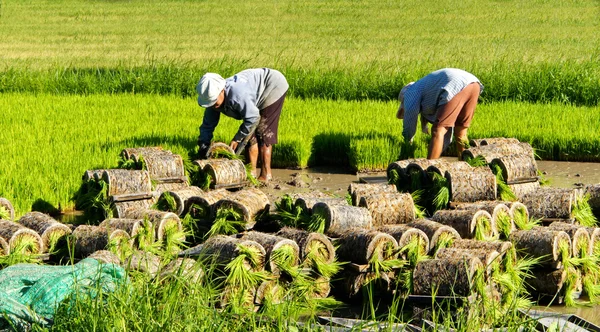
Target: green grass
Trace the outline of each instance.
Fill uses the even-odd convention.
[[[322,97],[338,99],[395,99],[402,85],[436,69],[449,66],[463,68],[477,75],[485,85],[483,99],[488,100],[563,101],[594,106],[600,100],[599,29],[597,1],[589,0],[556,2],[506,0],[501,3],[453,0],[442,3],[433,0],[400,2],[368,0],[359,2],[330,1],[249,1],[242,3],[230,0],[217,3],[190,1],[168,1],[148,4],[139,0],[125,2],[27,1],[4,0],[0,19],[0,91],[24,91],[70,93],[142,92],[192,96],[196,82],[204,71],[221,72],[225,77],[245,68],[266,66],[281,69],[291,84],[291,94],[300,97]],[[221,17],[235,17],[235,24],[226,24]]]
[[[11,177],[0,177],[0,195],[12,201],[18,215],[30,210],[33,202],[41,200],[64,209],[74,206],[70,199],[81,183],[81,176],[86,169],[117,167],[121,149],[129,147],[159,145],[185,157],[194,150],[203,111],[194,100],[168,96],[138,95],[118,95],[64,96],[21,94],[4,94],[0,101],[3,116],[0,120],[0,153],[3,157],[0,161],[0,169]],[[333,164],[357,169],[357,165],[349,165],[350,142],[361,137],[378,137],[389,142],[389,149],[399,149],[392,142],[401,140],[402,122],[394,119],[397,102],[305,100],[289,98],[282,112],[279,143],[273,150],[273,163],[275,167],[295,165],[299,166]],[[509,102],[479,106],[470,132],[471,137],[512,136],[531,142],[543,158],[566,159],[600,160],[600,135],[591,124],[600,122],[600,111],[596,108],[567,106],[560,104],[539,105]],[[215,140],[229,141],[239,126],[238,121],[224,117],[215,133]],[[426,139],[418,134],[415,146],[401,145],[401,154],[416,153],[416,157],[423,157],[426,149]],[[389,151],[383,148],[375,151],[364,150],[376,168],[383,165],[390,159]],[[44,135],[38,135],[40,128],[44,128]],[[525,132],[518,128],[531,128]]]

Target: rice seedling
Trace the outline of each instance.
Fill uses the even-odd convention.
[[[478,240],[485,240],[490,239],[489,234],[493,233],[491,220],[490,220],[486,217],[481,217],[477,219],[477,220],[475,228],[475,234],[474,238]]]
[[[422,239],[420,236],[413,235],[405,246],[400,249],[400,253],[405,255],[407,259],[408,266],[414,267],[420,261],[428,258],[427,254],[427,250],[421,243]]]
[[[41,263],[41,257],[37,254],[39,251],[39,243],[37,239],[33,237],[28,234],[23,234],[19,239],[14,245],[11,249],[9,254],[7,255],[0,256],[0,268],[22,263]]]
[[[492,166],[492,172],[496,175],[497,189],[497,196],[503,201],[516,201],[517,198],[510,188],[506,183],[505,179],[504,179],[502,171],[499,165],[495,164]]]
[[[228,235],[236,234],[245,229],[246,222],[243,219],[240,213],[233,209],[227,208],[229,209],[221,209],[217,210],[215,218],[210,229],[207,234],[208,237],[219,234]]]
[[[378,247],[383,246],[383,248],[378,248],[374,249],[374,252],[377,252],[381,251],[382,257],[376,254],[372,255],[369,261],[369,268],[374,272],[375,278],[380,278],[382,273],[390,272],[394,269],[400,269],[407,263],[401,259],[393,258],[397,255],[395,253],[396,249],[392,243],[388,242],[383,242],[378,245]]]
[[[331,278],[337,274],[340,270],[343,264],[334,259],[332,262],[328,262],[324,257],[330,253],[326,252],[325,246],[320,242],[316,241],[312,241],[309,246],[307,252],[305,259],[305,266],[311,268],[318,274],[326,278]]]
[[[572,206],[572,213],[571,211],[573,217],[580,225],[588,227],[594,227],[597,225],[598,221],[596,217],[593,213],[591,208],[588,202],[589,198],[589,195],[584,195],[582,196],[576,196]]]
[[[159,199],[151,208],[155,209],[162,211],[175,212],[177,211],[177,205],[175,201],[175,198],[168,192],[166,192],[161,195],[161,199]]]
[[[112,209],[108,199],[108,184],[103,180],[94,181],[93,179],[82,184],[80,188],[73,197],[75,204],[75,209],[82,210],[91,218],[103,218],[107,219],[112,217]]]
[[[430,172],[429,175],[432,180],[432,187],[430,191],[433,197],[431,201],[434,211],[440,210],[445,208],[448,206],[450,199],[450,194],[449,183],[448,179],[439,174],[435,172]]]
[[[325,233],[326,227],[327,227],[327,223],[326,218],[319,214],[312,214],[310,218],[310,221],[306,229],[309,231],[314,232],[321,233]]]
[[[10,220],[10,213],[6,207],[2,206],[0,206],[0,219]]]
[[[529,218],[527,213],[528,212],[523,209],[516,209],[513,214],[513,222],[514,222],[517,229],[524,230],[529,230],[541,224],[541,219]]]
[[[512,231],[513,224],[512,223],[511,217],[507,213],[501,212],[497,214],[496,223],[496,227],[497,227],[500,238],[502,238],[507,239],[508,237]]]
[[[454,237],[451,233],[448,233],[444,232],[439,236],[433,250],[433,256],[440,249],[450,247],[455,239],[455,235]]]

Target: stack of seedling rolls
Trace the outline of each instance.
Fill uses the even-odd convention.
[[[29,212],[21,217],[18,221],[19,224],[33,230],[41,236],[43,243],[43,252],[55,253],[58,250],[65,250],[68,246],[66,242],[67,238],[72,232],[71,228],[64,224],[59,222],[50,216],[39,212]]]
[[[20,262],[35,261],[37,257],[45,250],[44,243],[41,236],[37,232],[18,223],[8,220],[0,219],[0,259],[0,265],[9,264]]]
[[[594,215],[591,207],[588,202],[589,196],[583,194],[582,190],[578,189],[555,188],[545,187],[524,195],[520,201],[527,206],[531,217],[541,219],[545,221],[563,220],[572,223],[577,223],[582,225],[591,227],[597,225],[597,219]]]
[[[160,192],[167,190],[174,190],[181,189],[188,186],[188,180],[186,176],[183,160],[181,156],[159,147],[143,147],[139,148],[127,148],[121,151],[121,156],[123,164],[133,165],[132,169],[147,170],[152,180],[156,185],[156,190]]]

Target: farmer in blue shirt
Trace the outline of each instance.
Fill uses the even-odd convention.
[[[424,133],[428,133],[428,124],[432,124],[432,136],[428,152],[428,159],[438,159],[451,142],[453,131],[455,136],[459,157],[464,149],[464,142],[468,142],[467,132],[473,117],[479,96],[483,90],[483,86],[475,76],[463,70],[451,68],[445,68],[433,72],[415,82],[410,83],[403,87],[399,94],[400,106],[396,115],[398,119],[403,119],[403,134],[405,141],[411,142],[416,132],[417,120],[420,114],[422,129]]]
[[[250,139],[248,153],[254,174],[256,169],[259,153],[261,157],[261,172],[258,180],[265,182],[272,178],[271,169],[271,163],[272,145],[278,143],[278,124],[285,97],[289,86],[284,76],[277,70],[266,68],[244,70],[226,79],[215,73],[206,73],[200,80],[196,87],[199,106],[206,108],[198,140],[200,158],[206,158],[209,147],[213,137],[213,132],[219,121],[221,114],[243,121],[230,144],[231,148],[235,151],[240,143],[246,138]]]

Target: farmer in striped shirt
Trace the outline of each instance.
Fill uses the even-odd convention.
[[[276,70],[267,68],[257,68],[242,71],[233,76],[226,79],[215,73],[206,73],[200,80],[196,87],[199,106],[206,108],[203,119],[198,140],[200,158],[206,158],[213,134],[222,114],[243,121],[230,144],[231,148],[238,153],[238,147],[243,148],[242,142],[248,142],[249,147],[248,153],[253,173],[255,172],[259,155],[261,163],[261,173],[257,180],[267,182],[272,178],[271,163],[272,145],[278,143],[278,126],[281,112],[286,94],[289,86],[283,74]]]
[[[433,72],[415,82],[410,83],[403,87],[399,94],[400,106],[396,115],[398,119],[403,119],[403,134],[405,141],[411,142],[416,132],[417,121],[420,114],[421,126],[424,133],[428,133],[428,124],[432,124],[432,136],[428,152],[428,159],[437,159],[450,144],[454,131],[459,157],[464,149],[467,138],[467,132],[474,114],[478,99],[484,87],[474,75],[462,70],[451,68],[445,68]]]

